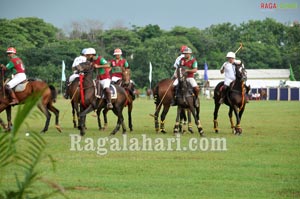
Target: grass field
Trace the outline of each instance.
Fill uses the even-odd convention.
[[[48,144],[47,152],[51,153],[56,161],[56,172],[51,171],[49,161],[44,161],[40,167],[46,177],[57,182],[65,187],[67,196],[72,199],[95,198],[116,199],[153,198],[178,198],[182,199],[201,198],[300,198],[300,130],[299,126],[300,102],[252,101],[247,105],[242,122],[243,136],[234,136],[231,131],[227,113],[228,109],[225,105],[220,108],[219,119],[220,132],[217,136],[213,131],[213,100],[201,100],[201,121],[207,138],[226,137],[227,151],[166,151],[162,152],[148,151],[131,151],[110,152],[106,155],[100,156],[94,151],[70,151],[70,134],[79,134],[78,130],[72,127],[70,102],[60,98],[55,106],[61,110],[61,125],[64,133],[58,133],[54,127],[54,117],[52,117],[50,129],[44,136]],[[169,132],[165,135],[155,133],[153,119],[149,114],[154,112],[154,105],[152,100],[140,99],[135,101],[133,113],[134,132],[128,132],[128,138],[139,137],[144,134],[152,138],[174,138],[172,132],[175,116],[175,108],[171,109],[167,117],[166,128]],[[116,118],[109,111],[109,128],[105,131],[99,131],[93,113],[89,114],[87,118],[87,137],[95,139],[108,136],[115,124]],[[30,129],[41,130],[44,124],[44,117],[38,119],[29,118]],[[11,168],[11,174],[6,176],[4,189],[15,186],[14,181],[14,172]],[[199,134],[186,134],[181,137],[183,143],[187,143],[189,139],[194,137],[199,138]],[[25,125],[20,133],[22,138],[29,139],[24,135],[28,130]],[[121,131],[114,137],[122,139]],[[124,113],[127,123],[127,108]],[[5,119],[5,114],[1,113],[1,118]],[[41,185],[38,189],[47,189]]]

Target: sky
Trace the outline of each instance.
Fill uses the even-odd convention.
[[[259,0],[229,0],[225,1],[219,0],[141,0],[48,0],[14,0],[10,1],[0,0],[0,18],[4,18],[11,19],[21,17],[38,17],[60,29],[67,31],[68,27],[71,27],[72,22],[83,22],[89,20],[95,20],[104,24],[104,28],[109,29],[118,23],[129,28],[133,25],[142,27],[149,24],[159,25],[161,29],[169,30],[176,26],[204,28],[222,23],[228,22],[239,25],[241,23],[251,20],[262,20],[268,17],[283,23],[290,23],[296,21],[300,22],[300,0],[283,0],[275,1],[269,0],[265,1]],[[276,4],[277,8],[269,9],[261,8],[261,3],[269,3]],[[282,6],[292,5],[293,8],[282,9]]]

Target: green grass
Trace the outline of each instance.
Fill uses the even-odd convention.
[[[222,105],[219,115],[219,122],[220,132],[217,136],[213,131],[213,100],[201,100],[201,121],[207,137],[224,137],[227,141],[227,151],[219,152],[205,151],[138,152],[109,152],[104,156],[99,156],[95,151],[83,152],[70,151],[70,134],[79,134],[78,130],[72,127],[71,107],[68,100],[59,99],[56,106],[61,112],[61,125],[64,133],[59,133],[55,130],[53,114],[49,131],[43,136],[48,144],[47,152],[51,153],[56,161],[56,172],[51,171],[50,161],[43,162],[40,166],[46,177],[56,181],[66,188],[66,195],[73,199],[90,198],[154,198],[248,198],[300,198],[300,141],[299,130],[300,102],[252,101],[247,105],[242,121],[243,136],[234,136],[231,132],[229,120],[227,115],[228,107]],[[128,137],[140,137],[142,133],[152,138],[160,137],[165,138],[173,137],[172,133],[175,117],[175,108],[170,109],[166,122],[167,135],[155,134],[153,118],[148,115],[154,112],[154,105],[152,100],[139,99],[134,102],[133,118],[134,132],[128,132]],[[109,128],[104,132],[98,130],[95,118],[92,113],[87,116],[87,137],[95,138],[108,136],[117,121],[114,115],[109,111]],[[44,124],[44,116],[37,118],[31,118],[27,120],[31,129],[38,131],[42,129]],[[14,169],[11,167],[11,172],[6,178],[5,188],[13,187]],[[185,145],[191,137],[199,138],[198,134],[185,134],[182,139]],[[29,139],[25,135],[28,129],[25,124],[20,132],[22,138]],[[116,137],[121,139],[122,135],[119,131]],[[127,122],[127,107],[124,113]],[[41,185],[38,189],[47,189]],[[7,117],[2,113],[1,118]]]

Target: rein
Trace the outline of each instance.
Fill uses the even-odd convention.
[[[4,98],[6,97],[5,94],[5,88],[4,75],[4,71],[2,67],[1,72],[2,70],[1,76],[2,74],[2,87]]]
[[[82,72],[80,72],[79,77],[80,92],[81,104],[82,104],[84,108],[86,108],[85,101],[84,90],[87,89],[83,87],[84,77],[86,73],[88,73],[93,72],[93,68],[86,71]]]
[[[86,109],[84,94],[83,82],[84,80],[84,74],[80,73],[79,76],[80,88],[80,92],[81,102],[84,108],[85,107]]]
[[[243,108],[245,100],[245,89],[244,82],[243,80],[241,84],[242,88],[242,102],[240,108],[241,110]]]

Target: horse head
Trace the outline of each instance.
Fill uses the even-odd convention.
[[[131,73],[130,75],[130,70],[126,70],[126,69],[122,67],[122,70],[123,82],[125,85],[129,85],[130,83],[130,79]]]
[[[76,66],[77,69],[79,73],[88,73],[93,71],[94,69],[94,68],[91,62],[87,61],[88,62],[83,62]]]
[[[187,78],[187,73],[185,69],[185,68],[180,66],[180,67],[177,68],[177,72],[178,84],[179,88],[184,89],[182,90],[186,90],[188,89],[188,85],[186,80]]]
[[[234,64],[235,66],[236,76],[236,80],[241,81],[246,81],[247,79],[247,72],[243,64],[241,63],[239,64]]]

